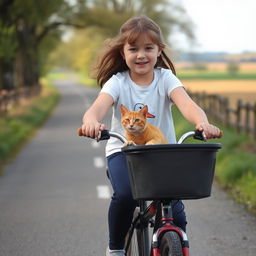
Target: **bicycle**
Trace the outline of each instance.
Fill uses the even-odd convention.
[[[171,204],[172,200],[183,200],[204,198],[210,196],[214,173],[217,150],[221,148],[221,144],[217,143],[212,144],[206,143],[196,143],[182,144],[187,138],[192,137],[199,140],[205,140],[203,134],[198,131],[191,131],[182,135],[177,144],[145,145],[126,146],[122,148],[122,152],[126,155],[132,192],[134,199],[138,200],[139,208],[136,208],[131,226],[127,235],[125,249],[127,256],[189,256],[189,243],[188,238],[185,232],[174,224]],[[107,140],[111,137],[115,137],[124,143],[127,141],[124,136],[115,132],[104,130],[99,136],[98,141]],[[149,228],[151,228],[151,242],[149,238]],[[171,168],[167,163],[172,162]],[[81,129],[78,133],[82,136]],[[147,201],[151,201],[148,206]]]

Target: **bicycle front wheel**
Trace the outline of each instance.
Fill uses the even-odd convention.
[[[142,247],[142,233],[140,229],[135,229],[131,240],[129,248],[126,255],[129,256],[143,256]]]
[[[178,234],[176,232],[172,231],[169,231],[165,233],[161,239],[160,244],[160,255],[163,256],[181,256],[183,255],[182,250],[181,241]]]

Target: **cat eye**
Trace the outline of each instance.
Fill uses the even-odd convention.
[[[139,122],[141,120],[139,119],[135,119],[135,122]]]

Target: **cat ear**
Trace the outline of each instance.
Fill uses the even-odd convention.
[[[128,110],[122,103],[120,107],[121,113],[123,116]]]
[[[147,115],[148,111],[148,107],[146,104],[140,111],[143,115],[145,118]]]

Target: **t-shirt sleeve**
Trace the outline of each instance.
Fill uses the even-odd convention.
[[[104,85],[100,92],[101,93],[106,93],[110,95],[113,99],[114,103],[115,102],[118,100],[120,92],[119,82],[115,75],[111,77]]]
[[[169,98],[170,98],[170,95],[173,90],[178,87],[184,87],[184,86],[178,78],[173,74],[171,70],[164,70],[164,82],[165,90]]]

